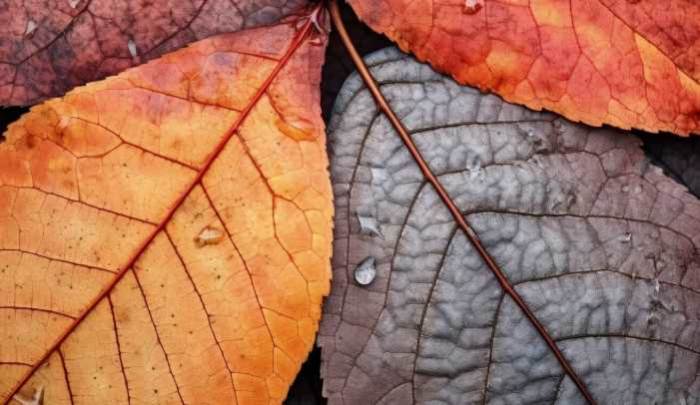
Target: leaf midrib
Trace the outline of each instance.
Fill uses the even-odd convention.
[[[426,180],[430,183],[450,213],[456,223],[495,277],[503,290],[517,305],[531,324],[535,328],[559,363],[562,368],[576,386],[581,394],[590,405],[596,403],[585,384],[577,374],[559,348],[554,340],[510,282],[505,274],[484,246],[478,236],[470,226],[438,178],[426,162],[411,136],[382,93],[379,86],[354,46],[346,30],[339,11],[337,0],[332,0],[330,4],[331,17],[346,48],[368,90],[372,95],[378,110],[384,114],[410,154]],[[415,403],[415,385],[412,394]]]
[[[308,37],[314,27],[314,19],[307,15],[298,18],[307,20],[294,37],[284,54],[234,122],[225,133],[195,177],[174,203],[167,213],[154,229],[110,282],[76,318],[57,340],[52,344],[10,391],[6,404],[10,401],[35,373],[66,340],[72,333],[117,285],[146,251],[155,239],[166,227],[187,198],[202,181],[205,175],[236,133],[245,120],[265,94],[282,69],[286,66],[291,58]],[[287,24],[294,24],[294,21]],[[312,14],[318,10],[313,10]]]

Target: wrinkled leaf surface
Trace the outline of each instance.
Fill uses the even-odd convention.
[[[423,156],[510,281],[600,404],[697,403],[700,399],[700,255],[700,201],[646,160],[637,138],[613,129],[592,129],[546,113],[533,112],[458,84],[392,48],[373,54],[366,60],[388,99],[405,124]],[[337,100],[330,127],[331,163],[336,205],[332,292],[326,304],[319,341],[323,351],[323,384],[332,404],[486,403],[495,404],[584,404],[584,399],[529,321],[502,288],[460,230],[362,84],[357,74],[347,80]]]

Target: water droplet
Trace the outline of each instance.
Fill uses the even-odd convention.
[[[375,268],[376,261],[374,257],[367,257],[357,266],[354,272],[354,276],[355,280],[358,284],[362,286],[366,286],[372,283],[376,277],[376,266]]]
[[[82,0],[68,0],[68,2],[71,8],[75,9],[77,6],[81,1]]]
[[[466,170],[468,175],[471,180],[473,180],[478,177],[482,174],[482,169],[480,157],[477,155],[468,155],[466,165]]]
[[[654,285],[655,295],[659,295],[658,294],[660,291],[660,283],[658,279],[654,279]]]
[[[67,128],[70,123],[72,119],[70,117],[66,116],[61,116],[60,120],[57,126],[58,131],[62,131]]]
[[[322,46],[325,42],[325,41],[324,37],[319,35],[320,36],[315,36],[310,39],[308,43],[313,46]]]
[[[307,120],[299,118],[286,120],[278,117],[275,122],[278,129],[288,137],[297,141],[308,140],[314,140],[315,138],[314,125]]]
[[[128,49],[131,55],[134,59],[138,58],[138,51],[135,42],[132,40],[134,39],[129,39],[128,43],[127,44]]]
[[[31,399],[27,399],[22,397],[18,394],[13,396],[13,399],[18,402],[22,405],[42,405],[44,396],[44,387],[40,386],[35,392]]]
[[[621,190],[623,191],[621,192],[627,193],[629,190],[629,186],[625,185],[623,186],[622,186]]]
[[[623,234],[620,238],[621,243],[630,243],[632,238],[632,234],[630,232],[626,232],[628,233]]]
[[[464,7],[464,12],[467,14],[474,14],[481,10],[483,6],[483,0],[465,0]]]
[[[203,228],[199,235],[194,239],[196,245],[200,248],[209,245],[213,245],[217,244],[222,241],[224,236],[222,231],[220,229],[209,226]]]
[[[634,189],[634,193],[638,194],[642,192],[643,189],[641,185],[636,185]]]
[[[378,237],[382,239],[384,238],[383,234],[382,234],[380,226],[378,222],[374,217],[368,216],[364,216],[357,214],[357,216],[360,226],[361,233],[366,235]]]
[[[656,313],[652,311],[647,317],[647,323],[649,327],[656,328],[657,322],[658,324],[659,319]]]
[[[38,26],[36,22],[32,20],[28,20],[27,23],[24,35],[27,37],[31,37]]]
[[[575,202],[576,198],[575,194],[570,190],[565,190],[560,193],[556,193],[552,198],[550,202],[549,207],[550,211],[555,211],[559,209],[563,212],[565,212],[570,209]]]

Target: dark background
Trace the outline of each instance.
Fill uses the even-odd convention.
[[[666,173],[688,188],[691,193],[700,197],[700,136],[689,138],[682,138],[668,134],[651,134],[638,131],[633,131],[643,142],[643,147],[651,162],[663,168]],[[322,109],[324,118],[328,123],[335,98],[345,80],[354,70],[354,66],[337,33],[332,30],[322,75]],[[319,348],[314,348],[291,388],[285,405],[319,405],[326,404],[326,400],[322,397],[322,381],[320,375],[321,354]],[[391,45],[388,39],[375,33],[359,21],[349,6],[341,2],[341,12],[348,31],[359,53],[364,55]],[[29,109],[21,107],[0,108],[0,134],[5,132],[7,126]],[[5,139],[0,135],[0,143]]]

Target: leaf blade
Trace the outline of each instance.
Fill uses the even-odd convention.
[[[29,105],[50,97],[60,96],[75,86],[101,79],[183,47],[189,43],[219,34],[272,24],[281,19],[302,11],[307,4],[306,0],[292,0],[283,4],[267,1],[234,3],[208,0],[185,2],[175,4],[126,2],[115,3],[101,0],[78,1],[68,0],[49,6],[36,2],[10,1],[0,12],[0,19],[7,25],[3,32],[3,43],[0,47],[0,71],[3,77],[0,86],[0,105]]]
[[[459,85],[392,49],[370,55],[366,61],[421,153],[515,288],[553,337],[593,395],[600,403],[635,402],[645,399],[693,401],[698,395],[690,372],[698,360],[694,322],[698,297],[697,200],[646,162],[636,139],[609,129],[591,129],[542,113],[535,113]],[[326,305],[319,341],[323,354],[324,389],[331,403],[447,402],[586,403],[515,303],[508,298],[456,225],[378,110],[356,74],[342,88],[329,129],[337,207],[334,255],[334,286]],[[377,275],[368,288],[353,281],[354,270],[369,257],[375,258]],[[660,375],[679,376],[679,380],[650,384],[630,370],[641,369]],[[362,229],[360,218],[374,217],[383,239]],[[603,382],[629,378],[624,390]],[[633,394],[629,386],[640,386],[639,394]],[[623,356],[634,350],[634,359]]]
[[[483,244],[468,222],[464,218],[453,200],[440,181],[435,175],[413,141],[406,128],[390,106],[377,85],[368,69],[354,48],[345,29],[341,19],[337,3],[331,3],[331,13],[346,46],[350,51],[353,60],[360,74],[383,114],[389,120],[424,177],[438,195],[458,227],[496,278],[503,291],[515,302],[544,341],[567,375],[575,384],[588,403],[595,403],[585,384],[581,380],[548,332],[519,294]],[[419,327],[421,329],[425,313],[423,313]],[[428,297],[428,302],[432,295],[432,287]],[[420,335],[416,346],[420,347]],[[375,231],[376,235],[381,236],[381,232]],[[364,221],[359,221],[362,229]]]
[[[91,211],[116,216],[141,224],[141,233],[128,229],[118,232],[117,238],[133,241],[120,249],[102,249],[110,230],[74,224],[86,214],[67,214],[65,233],[69,242],[87,231],[97,243],[92,261],[106,263],[115,276],[93,284],[93,295],[87,293],[72,324],[39,347],[41,356],[29,356],[32,366],[9,392],[16,390],[60,347],[68,370],[90,370],[98,366],[80,359],[80,341],[91,342],[88,326],[77,327],[84,319],[94,328],[107,320],[109,306],[103,298],[124,281],[141,294],[133,299],[154,328],[149,342],[163,349],[158,366],[146,374],[167,368],[180,399],[188,400],[209,395],[227,402],[258,400],[281,401],[312,342],[322,297],[328,288],[328,273],[322,257],[329,255],[330,187],[324,177],[323,126],[316,103],[323,47],[309,43],[313,24],[309,19],[295,32],[298,19],[270,27],[210,39],[109,80],[76,90],[63,101],[55,100],[37,108],[11,128],[4,149],[15,179],[3,172],[5,198],[15,182],[28,179],[21,167],[28,166],[32,176],[44,181],[28,185],[41,190],[58,183],[59,193],[82,200],[92,201]],[[48,168],[31,160],[32,151],[17,151],[35,136],[31,143],[58,144],[99,163],[78,165],[75,185],[58,176],[61,160],[42,154],[49,163]],[[201,349],[204,341],[213,349],[202,351],[201,364],[217,364],[217,382],[228,373],[229,384],[203,383],[201,370],[186,368],[186,343]],[[114,148],[110,142],[86,143],[85,116],[95,118],[89,129],[105,137],[133,134]],[[270,56],[262,58],[245,50],[251,37],[279,39],[262,51]],[[113,310],[109,325],[130,324],[128,312],[118,310],[130,302],[114,299],[120,318]],[[125,384],[108,384],[117,391],[100,395],[128,398],[126,367],[121,370]],[[302,141],[288,136],[274,122],[287,122],[307,135]],[[121,346],[116,331],[102,348],[85,344],[98,352]],[[142,371],[147,367],[138,349],[129,361]],[[236,318],[257,341],[230,326]],[[164,268],[178,269],[173,279],[162,280]],[[141,388],[141,396],[173,391]],[[184,151],[193,153],[191,163],[178,162]],[[173,116],[194,118],[180,128]],[[287,159],[277,166],[268,162],[280,153]],[[239,303],[229,304],[224,292],[235,293]],[[132,103],[126,111],[115,108],[119,100]],[[9,325],[7,329],[22,338],[22,327]],[[23,217],[9,205],[6,218]],[[90,102],[90,92],[108,96],[95,98],[107,104]],[[174,339],[182,329],[194,337]],[[241,101],[230,95],[246,98],[241,111],[235,108]],[[109,188],[129,192],[116,198]],[[78,128],[71,128],[73,116],[79,116]],[[42,214],[54,221],[53,215],[40,206]],[[95,145],[105,150],[91,157]],[[267,187],[257,197],[249,191]],[[174,347],[178,362],[168,358]],[[120,149],[131,151],[132,155],[119,156]],[[24,268],[15,262],[11,274]],[[213,141],[202,136],[208,132],[215,134]],[[180,67],[182,72],[174,76],[172,66]],[[94,383],[78,378],[89,389]],[[240,171],[232,175],[229,164]],[[27,249],[26,241],[15,250]],[[115,353],[123,365],[120,349]],[[279,176],[287,171],[297,176]],[[171,305],[171,315],[162,311]],[[38,243],[34,250],[47,249]],[[208,314],[214,307],[218,316]],[[161,289],[170,300],[158,294]],[[190,291],[180,297],[177,291]]]
[[[379,2],[352,0],[351,4],[360,17],[375,30],[389,36],[403,49],[413,52],[420,60],[429,62],[439,70],[450,74],[459,82],[497,93],[505,99],[538,110],[545,109],[559,113],[571,120],[597,126],[608,124],[624,129],[637,128],[652,132],[665,131],[684,135],[699,132],[700,86],[693,63],[680,52],[681,45],[669,56],[671,40],[664,34],[673,23],[683,26],[689,54],[696,54],[696,16],[700,11],[696,5],[680,0],[671,6],[630,4],[622,2],[563,0],[550,0],[527,3],[480,0],[477,12],[466,12],[468,2],[454,1],[446,3]],[[650,8],[656,24],[646,21],[637,32],[633,23],[643,11],[629,11],[641,7]]]

